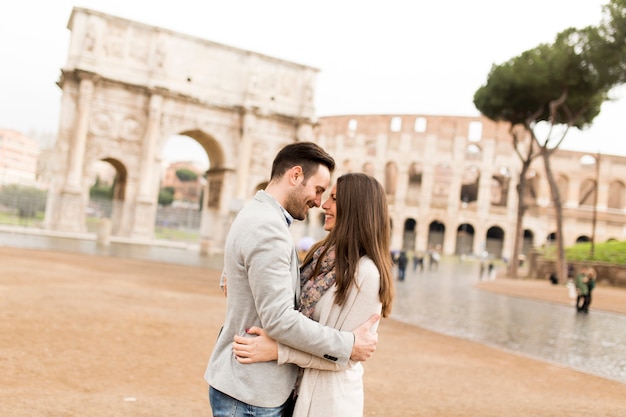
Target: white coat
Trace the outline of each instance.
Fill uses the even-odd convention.
[[[294,363],[306,369],[300,384],[293,417],[362,417],[364,400],[363,385],[363,365],[359,362],[350,361],[345,367],[283,345],[278,344],[278,364]],[[341,307],[334,303],[335,287],[330,288],[322,297],[316,305],[314,317],[320,324],[344,331],[352,331],[369,319],[372,315],[381,313],[382,305],[379,298],[380,274],[370,257],[362,257],[359,261],[357,269],[356,280],[358,287],[351,288],[345,303]],[[377,326],[373,326],[372,331],[376,331]]]

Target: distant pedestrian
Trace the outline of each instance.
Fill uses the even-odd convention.
[[[558,278],[556,272],[552,272],[549,276],[549,278],[550,282],[554,285],[558,285]]]
[[[398,265],[398,278],[400,281],[404,281],[405,277],[408,260],[406,253],[406,252],[403,251],[399,253],[397,265]]]
[[[586,313],[585,308],[587,307],[587,303],[589,292],[589,287],[588,283],[589,279],[587,275],[587,267],[582,267],[580,273],[576,276],[575,283],[577,292],[576,309],[578,313]]]
[[[440,257],[439,253],[435,251],[431,251],[429,254],[429,269],[432,270],[434,269],[437,270],[440,259]]]
[[[591,267],[587,269],[588,287],[588,292],[587,296],[586,301],[583,307],[585,313],[589,313],[589,307],[591,303],[592,299],[592,293],[596,283],[597,274],[595,269]]]

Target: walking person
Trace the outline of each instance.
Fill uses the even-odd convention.
[[[398,278],[400,281],[404,281],[406,273],[406,269],[408,262],[408,258],[405,251],[401,251],[399,256],[397,266],[398,264]]]
[[[351,173],[339,177],[329,199],[322,206],[325,210],[325,229],[330,231],[326,238],[314,245],[304,260],[301,276],[302,290],[298,308],[304,315],[323,324],[348,331],[373,314],[389,315],[391,310],[393,283],[389,253],[390,224],[385,194],[381,185],[373,178],[364,174]],[[295,403],[294,417],[326,417],[330,416],[359,417],[363,415],[364,394],[363,389],[363,366],[354,360],[345,366],[321,360],[294,347],[272,341],[261,328],[251,328],[248,333],[257,334],[256,338],[236,336],[233,349],[239,361],[246,364],[277,359],[279,364],[295,363],[303,368],[298,384],[297,399]]]
[[[591,303],[592,299],[592,293],[596,283],[597,274],[595,268],[589,267],[586,272],[587,276],[587,280],[588,292],[582,308],[584,313],[589,313],[589,307]]]
[[[576,309],[578,313],[585,313],[585,309],[588,298],[589,291],[587,271],[588,267],[582,267],[581,270],[575,279],[575,284],[577,292]]]
[[[308,353],[331,365],[346,366],[350,360],[361,361],[370,357],[376,348],[377,334],[370,332],[370,327],[375,326],[380,316],[375,314],[361,326],[339,331],[310,320],[295,309],[295,301],[300,297],[299,264],[296,248],[288,228],[295,219],[303,221],[310,207],[319,207],[323,193],[329,185],[335,161],[322,148],[311,142],[298,142],[286,146],[278,152],[273,162],[270,181],[265,190],[258,191],[253,200],[240,211],[231,226],[225,244],[223,276],[228,279],[226,320],[219,334],[204,376],[209,386],[209,395],[213,416],[280,416],[288,406],[299,369],[295,364],[279,366],[275,361],[246,365],[240,364],[231,350],[234,335],[244,335],[247,328],[254,326],[263,327],[270,337]]]
[[[429,253],[429,269],[431,270],[435,269],[436,271],[438,268],[439,262],[441,258],[439,253],[435,250],[431,250]]]

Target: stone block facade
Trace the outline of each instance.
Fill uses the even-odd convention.
[[[494,122],[484,117],[439,116],[407,114],[385,115],[349,115],[320,117],[316,132],[317,141],[336,158],[338,165],[336,176],[345,172],[360,171],[373,175],[384,185],[389,201],[393,224],[392,245],[394,249],[423,252],[434,250],[447,254],[485,254],[506,258],[512,252],[518,199],[516,187],[519,182],[521,160],[514,151],[508,124]],[[557,150],[551,158],[551,166],[558,183],[564,212],[564,242],[566,246],[590,239],[593,233],[592,220],[596,215],[595,242],[626,239],[626,157],[607,155],[589,155],[581,152]],[[524,220],[524,253],[534,246],[549,244],[554,241],[556,231],[554,210],[542,159],[538,157],[533,160],[528,176],[528,190],[524,198],[529,207]]]

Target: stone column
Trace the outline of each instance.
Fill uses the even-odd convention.
[[[428,246],[429,224],[427,216],[423,221],[418,221],[417,225],[416,250],[420,252],[425,252],[428,250]]]
[[[200,253],[203,255],[210,255],[222,249],[231,221],[244,204],[244,200],[231,198],[232,194],[228,193],[234,186],[232,179],[232,170],[221,168],[212,168],[205,173],[206,184],[204,186],[203,210],[200,228]]]
[[[569,180],[568,189],[568,197],[566,202],[564,202],[564,207],[571,208],[578,208],[579,204],[580,192],[580,187],[581,183],[578,178],[573,178]]]
[[[404,224],[402,215],[394,210],[390,210],[390,218],[391,216],[393,226],[391,240],[391,249],[396,249],[400,250],[403,246]]]
[[[209,207],[208,205],[210,188],[208,179],[203,178],[203,189],[201,205],[202,208],[201,213],[200,236],[200,254],[205,256],[213,254],[213,241],[210,239],[212,219],[210,215]]]
[[[156,191],[153,179],[153,173],[155,166],[155,154],[156,140],[159,134],[159,126],[162,110],[163,97],[157,94],[153,94],[150,98],[147,124],[142,143],[139,184],[139,188],[134,210],[134,216],[132,224],[132,238],[152,239],[154,235],[154,226],[156,213],[155,192]]]
[[[87,78],[80,81],[79,92],[77,102],[77,112],[71,140],[69,164],[65,186],[65,191],[80,193],[81,191],[83,168],[86,145],[88,124],[90,113],[91,102],[94,90],[94,84],[93,80]]]
[[[406,206],[409,182],[408,167],[406,162],[401,162],[396,164],[397,168],[396,183],[396,192],[394,198],[394,202],[395,206],[399,208]]]
[[[73,125],[69,149],[68,168],[66,172],[64,187],[61,194],[59,222],[56,227],[57,230],[69,232],[85,232],[84,217],[84,204],[82,196],[83,190],[83,169],[91,104],[94,90],[94,81],[90,78],[84,78],[80,80],[76,108],[76,114]]]
[[[159,126],[162,110],[163,96],[154,93],[150,98],[149,109],[149,117],[142,145],[142,156],[140,176],[140,182],[139,199],[143,201],[148,201],[153,202],[154,192],[153,176],[155,155],[155,145],[159,132]]]
[[[252,138],[256,125],[256,116],[252,113],[246,110],[241,120],[241,135],[240,139],[238,164],[236,169],[237,181],[236,192],[235,196],[237,200],[244,201],[248,195],[249,176],[251,161]]]
[[[442,246],[440,251],[441,255],[447,255],[454,254],[454,250],[456,245],[457,234],[456,227],[456,223],[452,223],[451,221],[444,221],[445,228],[443,241]]]

